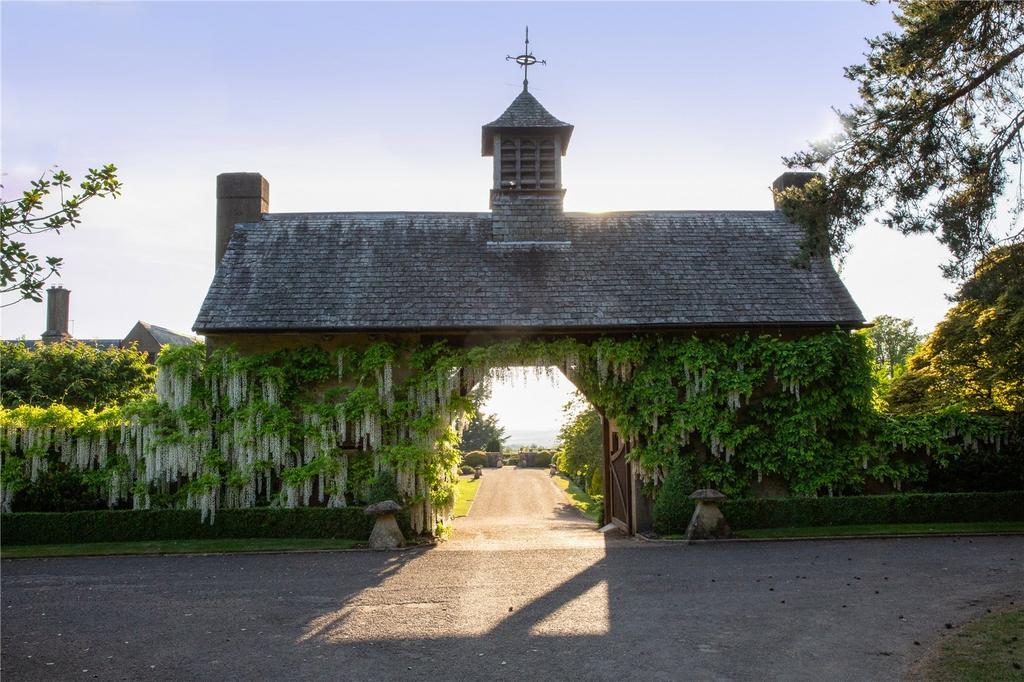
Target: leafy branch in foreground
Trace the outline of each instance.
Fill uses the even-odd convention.
[[[882,224],[905,234],[932,233],[950,250],[952,258],[943,269],[946,276],[957,280],[970,274],[977,260],[1002,240],[992,231],[1003,199],[1009,201],[1013,227],[1002,241],[1021,242],[1024,231],[1013,231],[1024,203],[1020,185],[1021,160],[1024,153],[1024,3],[990,0],[977,2],[898,0],[893,18],[902,31],[870,39],[865,63],[846,68],[846,77],[858,84],[860,101],[847,112],[839,112],[844,132],[784,159],[788,166],[823,170],[825,186],[786,190],[787,216],[800,215],[802,203],[816,203],[819,222],[824,222],[833,254],[843,254],[850,236],[871,212],[882,211]]]
[[[72,193],[72,177],[60,168],[50,169],[37,180],[31,181],[30,186],[18,199],[5,200],[0,197],[0,294],[18,292],[19,296],[6,306],[25,300],[41,301],[43,284],[53,275],[58,275],[63,262],[60,257],[46,256],[40,263],[40,257],[30,251],[25,238],[51,231],[59,234],[62,229],[75,227],[79,224],[81,209],[84,203],[96,197],[116,197],[120,195],[122,184],[118,178],[116,165],[108,164],[98,168],[90,168],[81,182],[77,193]],[[48,202],[56,198],[57,205]]]

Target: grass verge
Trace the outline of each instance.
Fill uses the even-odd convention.
[[[223,539],[148,541],[36,545],[16,545],[0,547],[0,559],[54,557],[205,553],[326,550],[350,549],[364,543],[348,539],[268,538],[249,539]]]
[[[591,496],[568,478],[561,474],[557,474],[551,478],[558,487],[564,491],[570,498],[573,505],[582,511],[585,515],[596,523],[601,523],[603,511],[602,496]]]
[[[991,614],[966,624],[950,637],[943,640],[938,646],[914,671],[910,678],[934,681],[985,682],[992,680],[1024,680],[1024,609]]]
[[[467,516],[474,500],[478,489],[482,481],[482,478],[474,480],[472,476],[461,476],[457,488],[456,502],[453,512],[454,517],[460,517]]]
[[[937,534],[962,533],[1024,533],[1024,522],[1003,522],[935,523],[900,524],[881,524],[807,527],[752,529],[735,531],[733,536],[739,538],[762,539],[802,537],[822,537],[868,535]]]

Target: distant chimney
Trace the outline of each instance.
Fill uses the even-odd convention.
[[[236,173],[224,173],[217,176],[217,203],[215,265],[219,265],[236,225],[242,223],[260,222],[262,214],[269,211],[269,183],[260,173],[238,172]]]
[[[802,187],[811,180],[818,177],[823,177],[820,173],[811,171],[786,171],[772,182],[774,209],[779,210],[779,204],[777,194],[791,187]]]
[[[47,343],[55,343],[64,341],[70,338],[69,329],[69,303],[70,291],[60,286],[53,286],[47,290],[47,329],[42,335],[42,342]]]

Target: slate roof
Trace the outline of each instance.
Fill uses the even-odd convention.
[[[69,338],[68,341],[75,343],[80,343],[101,350],[105,350],[109,348],[118,348],[121,343],[121,339],[87,339]],[[17,339],[6,341],[12,343],[20,343],[29,348],[33,348],[38,344],[46,343],[41,339]]]
[[[559,129],[564,133],[562,141],[562,154],[566,151],[571,134],[574,128],[571,124],[561,121],[548,112],[532,94],[524,89],[513,101],[502,115],[494,121],[482,126],[482,152],[485,157],[493,154],[493,132],[505,129]]]
[[[171,344],[172,345],[190,345],[197,342],[196,338],[190,335],[184,334],[156,325],[139,320],[138,324],[140,324],[151,334],[155,341],[161,345]]]
[[[804,268],[793,265],[803,233],[775,211],[644,212],[597,214],[567,213],[563,215],[569,243],[493,243],[490,213],[379,213],[265,214],[262,222],[237,226],[193,328],[200,333],[243,331],[322,331],[518,329],[545,330],[619,329],[776,325],[858,327],[864,318],[827,259],[817,258]]]

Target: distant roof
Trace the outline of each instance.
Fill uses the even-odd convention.
[[[109,348],[115,348],[119,347],[121,343],[121,339],[84,339],[70,338],[65,342],[80,343],[102,350]],[[31,348],[38,344],[45,343],[40,339],[17,339],[15,340],[7,340],[8,343],[21,343],[27,347]]]
[[[198,342],[197,338],[189,334],[180,333],[166,328],[139,320],[139,324],[148,330],[155,340],[161,345],[169,344],[174,345],[188,345]]]
[[[599,214],[567,213],[561,216],[568,243],[492,242],[491,213],[383,213],[265,214],[262,222],[237,226],[193,328],[196,332],[528,329],[532,330],[633,329],[766,325],[859,326],[864,318],[827,258],[814,258],[805,266],[794,265],[804,233],[776,211],[648,211]]]
[[[488,156],[493,154],[493,134],[496,130],[507,129],[560,129],[565,133],[562,140],[562,154],[566,151],[574,127],[556,118],[547,111],[532,94],[524,89],[513,101],[503,114],[496,120],[483,126],[482,131],[482,155]]]

